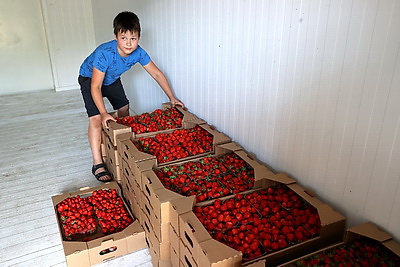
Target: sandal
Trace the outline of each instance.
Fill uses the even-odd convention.
[[[105,180],[99,178],[106,176],[112,177],[111,176],[111,175],[106,168],[105,164],[103,163],[99,163],[101,164],[93,165],[92,168],[92,173],[98,181],[103,182],[109,182],[113,179],[112,178]],[[101,172],[100,172],[96,174],[96,171],[101,168],[103,168],[106,170]]]

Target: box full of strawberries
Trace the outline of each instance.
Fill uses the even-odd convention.
[[[173,106],[169,103],[163,103],[161,109],[156,109],[150,112],[146,112],[141,114],[123,117],[117,117],[116,113],[111,114],[116,117],[116,121],[110,121],[108,126],[104,131],[114,145],[117,146],[117,141],[116,137],[120,134],[125,133],[131,133],[136,138],[143,137],[156,132],[161,133],[168,130],[175,129],[182,129],[186,122],[195,122],[199,124],[205,123],[205,121],[192,114],[185,108],[178,106]]]
[[[394,240],[391,236],[372,222],[367,222],[347,229],[343,241],[328,247],[319,250],[284,264],[280,266],[288,267],[319,266],[400,266],[400,244]]]
[[[310,252],[341,240],[344,233],[345,217],[320,200],[305,188],[294,182],[286,184],[283,174],[277,174],[275,178],[263,179],[265,183],[259,188],[229,196],[195,204],[190,212],[179,214],[179,222],[171,221],[172,227],[178,232],[184,246],[190,251],[198,265],[208,261],[207,253],[211,253],[215,249],[207,244],[211,239],[223,244],[241,254],[242,264],[246,265],[265,260],[267,266],[275,266]],[[173,208],[183,204],[183,199],[178,202],[172,202]]]
[[[124,255],[147,247],[145,241],[144,231],[135,217],[129,210],[121,196],[122,196],[119,186],[116,182],[109,182],[97,187],[80,189],[80,191],[53,196],[52,199],[61,237],[65,255],[68,266],[89,266],[100,263],[108,259]]]

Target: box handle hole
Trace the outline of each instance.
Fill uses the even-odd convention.
[[[192,267],[192,265],[187,258],[185,254],[185,258],[184,256],[185,260],[185,261],[189,267]]]
[[[185,237],[186,239],[189,243],[192,248],[193,248],[193,242],[185,230]]]
[[[145,185],[145,188],[149,196],[151,196],[151,193],[147,185]]]
[[[99,253],[99,255],[105,255],[109,253],[111,253],[117,250],[117,246],[113,246],[111,247],[110,247],[106,249],[101,250]]]

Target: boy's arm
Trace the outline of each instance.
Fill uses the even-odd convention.
[[[154,63],[154,62],[150,60],[150,62],[146,65],[142,67],[154,78],[165,93],[168,97],[169,98],[172,105],[179,105],[184,108],[184,105],[180,100],[176,98],[165,76]]]
[[[100,113],[102,124],[104,128],[108,128],[107,121],[111,120],[115,121],[116,119],[111,116],[107,111],[105,107],[101,90],[102,85],[105,75],[105,73],[101,72],[101,71],[94,67],[93,66],[91,85],[91,94],[94,102]]]

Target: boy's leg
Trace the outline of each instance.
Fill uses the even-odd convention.
[[[91,96],[90,87],[91,79],[79,76],[78,81],[81,87],[81,91],[85,106],[89,119],[88,134],[88,138],[92,154],[93,160],[93,166],[104,163],[103,162],[101,151],[101,133],[102,129],[101,120],[98,110]],[[110,181],[112,178],[109,173],[104,167],[100,167],[95,170],[93,169],[95,176],[101,181]]]
[[[93,160],[93,165],[97,165],[103,163],[103,161],[101,151],[101,132],[102,130],[101,119],[100,115],[96,115],[89,118],[88,137],[90,146],[91,148]],[[108,174],[99,177],[98,179],[102,181],[108,181],[112,179]],[[102,172],[108,171],[103,167],[96,169],[94,175],[101,173]]]
[[[126,105],[117,110],[118,117],[124,117],[129,116],[129,105],[130,104]]]

